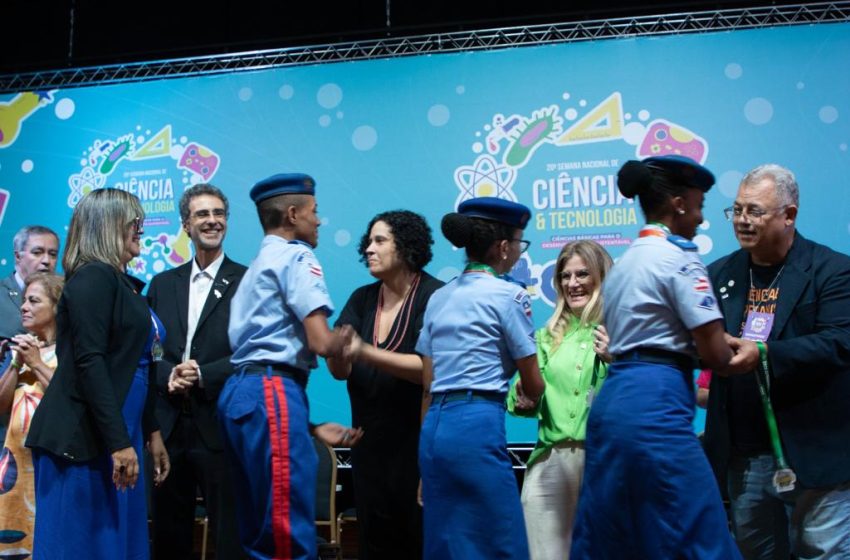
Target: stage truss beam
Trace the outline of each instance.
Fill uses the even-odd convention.
[[[47,90],[217,74],[314,64],[444,53],[489,50],[513,47],[647,36],[671,35],[823,23],[850,22],[850,1],[760,7],[594,20],[459,32],[429,34],[417,36],[369,40],[196,57],[0,75],[0,93]]]

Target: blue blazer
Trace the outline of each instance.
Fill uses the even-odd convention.
[[[850,257],[807,239],[797,232],[778,283],[779,300],[773,326],[767,343],[771,378],[771,398],[787,460],[796,473],[800,484],[808,488],[824,488],[850,481]],[[709,265],[709,274],[725,318],[726,332],[738,337],[748,299],[750,261],[748,252],[739,250]],[[705,449],[724,489],[730,451],[730,432],[728,412],[729,384],[727,379],[714,374],[711,380],[705,436]]]

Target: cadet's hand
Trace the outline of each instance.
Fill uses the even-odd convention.
[[[594,351],[605,363],[613,363],[613,356],[608,351],[610,339],[606,329],[603,325],[598,325],[594,330],[593,334],[594,338]]]
[[[363,347],[363,342],[361,337],[352,329],[350,339],[344,348],[341,356],[345,361],[353,362],[357,360]]]
[[[525,411],[530,411],[535,409],[538,401],[530,398],[525,395],[522,389],[522,383],[520,379],[518,379],[516,385],[516,400],[514,406],[514,410]]]
[[[351,343],[352,338],[355,334],[353,328],[349,325],[342,325],[344,326],[334,328],[331,334],[331,339],[327,355],[329,357],[340,357],[344,358],[344,354],[343,354],[345,347]]]
[[[736,375],[748,373],[756,368],[759,361],[759,352],[758,347],[754,341],[733,337],[727,334],[726,340],[734,354],[727,367],[717,373],[722,376]]]

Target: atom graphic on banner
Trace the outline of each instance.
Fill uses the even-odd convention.
[[[456,207],[463,201],[471,198],[487,196],[502,198],[513,201],[518,201],[512,189],[516,176],[515,168],[500,164],[492,157],[488,155],[482,155],[477,158],[472,166],[461,166],[456,169],[455,176],[455,181],[461,191],[456,202]]]

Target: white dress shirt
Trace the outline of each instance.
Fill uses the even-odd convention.
[[[192,343],[201,313],[212,288],[214,280],[218,273],[225,257],[223,253],[202,271],[198,266],[197,261],[193,258],[190,279],[188,310],[186,343],[183,355],[183,361],[187,361],[190,357]]]

